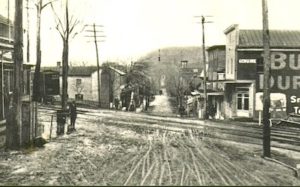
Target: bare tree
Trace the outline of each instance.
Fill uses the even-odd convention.
[[[68,85],[67,79],[68,75],[69,53],[69,43],[70,39],[75,37],[78,33],[74,32],[76,27],[80,22],[78,19],[73,16],[69,16],[69,1],[67,0],[65,2],[65,9],[64,13],[65,18],[64,22],[61,17],[59,17],[52,3],[51,4],[52,9],[55,16],[56,22],[56,28],[60,35],[63,42],[62,64],[63,65],[62,70],[62,74],[63,78],[62,83],[62,101],[61,105],[64,112],[67,108],[67,103],[68,95],[67,91]]]
[[[40,88],[40,78],[41,58],[41,16],[42,10],[52,3],[54,1],[49,1],[45,3],[43,3],[43,0],[38,0],[35,5],[36,5],[37,15],[37,23],[36,38],[37,36],[36,43],[36,65],[34,74],[33,85],[33,93],[32,97],[33,105],[33,114],[34,118],[33,123],[35,131],[35,138],[37,135],[37,130],[38,120],[37,115],[38,111],[37,106],[37,102],[39,101],[41,97]]]
[[[33,95],[32,100],[34,101],[38,101],[40,98],[40,90],[39,86],[40,78],[41,57],[41,16],[42,10],[53,2],[54,1],[48,1],[47,3],[43,3],[43,0],[39,0],[36,2],[37,18],[37,23],[36,38],[37,36],[36,45],[36,64],[34,76],[33,85]]]

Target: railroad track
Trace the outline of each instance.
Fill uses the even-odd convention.
[[[169,131],[183,134],[190,130],[193,135],[198,137],[215,138],[222,140],[226,140],[243,143],[261,145],[262,143],[262,126],[257,126],[244,123],[239,124],[235,122],[231,124],[225,125],[220,122],[185,120],[178,118],[163,118],[155,116],[123,112],[117,112],[118,116],[112,111],[102,109],[100,114],[98,110],[78,109],[78,114],[85,114],[83,115],[79,115],[79,119],[83,121],[95,120],[96,121],[100,119],[104,121],[106,125],[118,126],[135,130],[144,131],[146,129],[152,132],[158,129],[162,131]],[[271,129],[271,143],[272,147],[300,152],[300,128],[281,126],[273,126]],[[56,113],[54,108],[44,107],[40,107],[40,112],[44,115],[52,115]]]

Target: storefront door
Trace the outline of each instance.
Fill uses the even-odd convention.
[[[249,91],[237,91],[237,116],[240,117],[249,117]]]

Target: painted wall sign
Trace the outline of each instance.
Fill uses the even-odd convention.
[[[272,93],[281,93],[285,95],[287,99],[287,113],[293,113],[300,114],[300,98],[300,83],[300,52],[285,52],[271,52],[271,70],[270,85]],[[264,74],[259,74],[257,84],[259,90],[263,90],[263,80]]]
[[[283,94],[286,99],[286,108],[285,113],[293,113],[300,114],[300,52],[291,49],[291,52],[284,48],[284,51],[271,51],[271,72],[270,81],[271,93]],[[250,59],[256,59],[256,63],[238,63],[237,65],[238,69],[237,74],[238,79],[243,80],[256,80],[256,92],[263,92],[263,53],[260,51],[238,51],[238,62],[246,62],[245,59],[248,59],[249,62],[255,62]],[[259,101],[257,98],[256,103],[257,106]],[[262,107],[258,107],[257,110]]]

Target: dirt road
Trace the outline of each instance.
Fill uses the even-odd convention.
[[[234,144],[208,138],[203,134],[196,134],[189,130],[184,130],[179,133],[158,128],[150,128],[146,126],[155,126],[153,119],[157,118],[164,123],[173,123],[181,119],[167,118],[128,113],[103,110],[90,110],[84,114],[79,114],[76,133],[55,138],[42,149],[15,152],[1,153],[0,160],[0,185],[131,185],[251,185],[300,185],[300,180],[293,176],[293,171],[274,163],[261,159],[259,147],[246,144]],[[49,123],[51,117],[49,110],[41,110],[43,123]],[[125,125],[123,119],[128,119]],[[129,125],[137,123],[142,125]]]
[[[151,112],[152,114],[161,115],[170,116],[174,116],[173,111],[172,113],[172,108],[169,101],[169,97],[167,95],[166,89],[162,89],[162,95],[156,95],[154,101],[150,103],[150,107],[154,107],[153,108]]]

